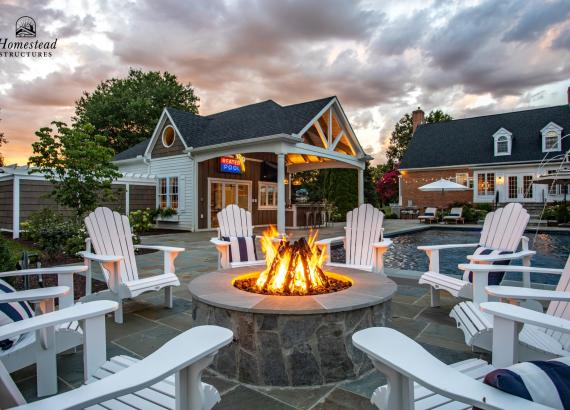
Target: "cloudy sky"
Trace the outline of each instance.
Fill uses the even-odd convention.
[[[14,23],[22,14],[34,17],[38,24],[38,39],[59,39],[53,57],[40,59],[0,57],[0,128],[9,140],[3,151],[8,163],[25,163],[35,137],[34,131],[55,119],[69,121],[74,103],[84,90],[92,90],[100,81],[116,76],[124,76],[130,67],[172,72],[182,81],[192,83],[201,99],[200,113],[205,114],[268,99],[287,104],[334,95],[338,96],[366,150],[379,162],[383,161],[386,140],[400,116],[420,106],[427,111],[440,107],[456,118],[535,107],[566,104],[566,88],[570,85],[570,0],[537,1],[507,0],[456,1],[450,0],[416,1],[270,0],[177,0],[158,1],[98,0],[50,1],[0,0],[0,37],[14,38]]]

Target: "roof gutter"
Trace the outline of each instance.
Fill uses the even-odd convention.
[[[466,168],[493,167],[491,166],[502,167],[506,167],[510,166],[513,167],[521,165],[538,164],[542,161],[532,160],[529,161],[508,162],[494,163],[466,164],[462,164],[443,166],[422,167],[416,168],[400,168],[400,170],[409,171],[417,171],[445,169]],[[561,161],[553,161],[548,164],[555,164]]]

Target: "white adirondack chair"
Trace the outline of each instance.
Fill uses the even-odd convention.
[[[132,234],[128,217],[108,209],[99,207],[85,218],[85,223],[95,254],[87,251],[79,253],[86,260],[86,264],[92,261],[99,262],[109,289],[86,296],[83,300],[88,301],[104,299],[114,300],[119,303],[119,307],[115,313],[115,322],[123,323],[123,312],[122,303],[123,299],[133,298],[145,292],[152,291],[158,291],[164,288],[165,304],[168,308],[172,308],[172,287],[181,285],[175,273],[174,260],[185,248],[162,246],[140,245],[133,245]],[[152,249],[164,252],[164,273],[143,278],[139,278],[134,249]]]
[[[0,360],[9,372],[16,371],[36,363],[37,383],[37,390],[40,397],[57,393],[57,372],[55,355],[76,347],[83,343],[83,332],[77,321],[68,321],[55,327],[52,341],[45,333],[28,332],[21,335],[11,347],[6,350],[0,350]],[[56,298],[60,309],[68,308],[74,305],[73,288],[73,275],[88,270],[85,265],[74,266],[55,267],[5,272],[0,272],[0,278],[28,275],[58,274],[58,286],[6,293],[0,294],[0,303],[27,302],[35,305],[35,316],[54,311]]]
[[[431,307],[440,306],[439,297],[439,291],[445,291],[456,297],[468,299],[474,298],[474,294],[484,294],[484,288],[489,283],[473,280],[473,285],[466,277],[459,279],[440,273],[439,268],[439,254],[441,250],[461,248],[485,248],[500,252],[511,252],[506,254],[496,255],[473,254],[466,258],[475,263],[489,264],[522,259],[524,265],[529,267],[531,258],[536,252],[528,250],[528,239],[523,235],[529,220],[529,213],[519,203],[511,203],[506,206],[488,214],[485,219],[479,243],[424,246],[418,246],[418,249],[426,252],[429,259],[429,271],[423,274],[419,280],[419,284],[428,284],[431,288]],[[522,249],[517,252],[520,243]]]
[[[0,327],[0,337],[8,337],[35,331],[51,331],[55,326],[68,321],[81,321],[85,339],[83,357],[85,386],[42,400],[27,404],[4,366],[0,362],[0,403],[3,409],[15,406],[19,409],[151,409],[189,409],[196,410],[211,409],[220,399],[220,395],[214,387],[201,382],[202,371],[210,364],[218,350],[233,341],[233,334],[230,330],[216,326],[200,326],[189,330],[171,340],[142,361],[126,356],[117,356],[106,361],[105,314],[118,308],[117,301],[94,301]]]
[[[382,226],[384,217],[383,213],[369,204],[363,204],[347,213],[345,232],[346,236],[330,238],[317,241],[316,245],[324,249],[327,253],[327,266],[333,266],[353,268],[384,274],[383,254],[388,250],[392,243],[390,239],[382,237],[384,229]],[[346,263],[334,263],[330,262],[331,243],[343,241],[346,254]]]
[[[418,216],[419,221],[422,222],[429,222],[430,224],[433,222],[437,222],[437,208],[431,207],[425,208],[424,215]]]
[[[353,344],[359,349],[365,352],[379,371],[386,375],[387,384],[376,389],[370,401],[379,408],[385,410],[437,409],[469,409],[473,406],[483,409],[502,410],[506,409],[527,410],[551,409],[553,408],[517,397],[482,383],[482,379],[492,370],[509,366],[519,361],[517,338],[521,324],[546,327],[549,331],[570,334],[570,321],[558,318],[510,304],[495,302],[482,303],[481,308],[494,317],[497,329],[494,333],[492,365],[480,359],[471,359],[448,365],[433,356],[415,341],[393,329],[376,327],[358,331],[353,336]]]
[[[526,276],[530,276],[530,273],[541,273],[561,275],[555,291],[522,287],[500,286],[487,286],[483,295],[477,302],[465,301],[455,306],[450,313],[451,317],[455,319],[460,329],[464,332],[466,343],[471,346],[475,346],[491,351],[492,335],[496,328],[490,315],[480,310],[478,305],[487,301],[490,296],[511,302],[520,301],[524,303],[535,301],[533,307],[543,308],[537,301],[550,302],[545,313],[551,317],[570,320],[570,266],[570,256],[563,269],[555,269],[520,266],[502,266],[467,264],[459,267],[465,270],[471,270],[476,278],[483,277],[479,282],[483,282],[488,273],[494,271],[521,272]],[[545,328],[525,325],[520,335],[521,346],[520,355],[526,360],[537,360],[548,359],[559,356],[570,356],[570,335],[546,330]]]
[[[236,261],[230,262],[231,242],[221,239],[232,237],[253,237],[253,229],[251,212],[241,208],[234,204],[231,204],[216,214],[219,226],[217,238],[213,238],[209,241],[215,245],[218,252],[218,268],[223,269],[244,266],[260,266],[265,264],[265,260],[261,259],[244,261]]]
[[[464,219],[462,215],[463,211],[463,207],[455,207],[451,209],[449,214],[443,217],[443,221],[446,223],[449,223],[453,221],[457,225],[459,221],[460,222],[464,223]]]

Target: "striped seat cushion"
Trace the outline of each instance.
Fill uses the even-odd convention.
[[[460,217],[460,214],[458,213],[450,213],[449,216],[452,217]]]
[[[431,212],[425,212],[423,216],[430,217],[436,216],[435,215],[435,214]]]
[[[0,326],[14,322],[30,318],[34,316],[33,310],[27,302],[23,301],[22,302],[0,303]],[[17,341],[20,337],[13,337],[15,338],[5,339],[0,341],[0,349],[7,350],[11,348]],[[15,292],[15,289],[5,281],[0,279],[0,293],[10,293]]]
[[[478,247],[472,255],[489,255],[493,256],[498,255],[511,254],[514,252],[508,251],[504,251],[491,249],[483,247]],[[488,275],[488,285],[499,285],[504,277],[505,272],[490,272]],[[463,280],[468,281],[472,283],[473,279],[473,273],[470,271],[466,271],[463,276]],[[509,265],[510,261],[508,259],[503,261],[498,261],[491,263],[494,265]]]
[[[570,410],[570,357],[566,356],[561,358],[554,359],[547,361],[534,361],[519,363],[503,369],[496,369],[485,376],[484,383],[513,395],[557,409]]]
[[[229,262],[248,262],[257,260],[257,253],[255,245],[255,234],[250,237],[222,237],[222,241],[223,240],[230,243]]]

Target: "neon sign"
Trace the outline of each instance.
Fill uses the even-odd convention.
[[[237,158],[229,157],[220,157],[220,172],[236,174],[240,174],[245,171],[245,159],[240,154]]]

